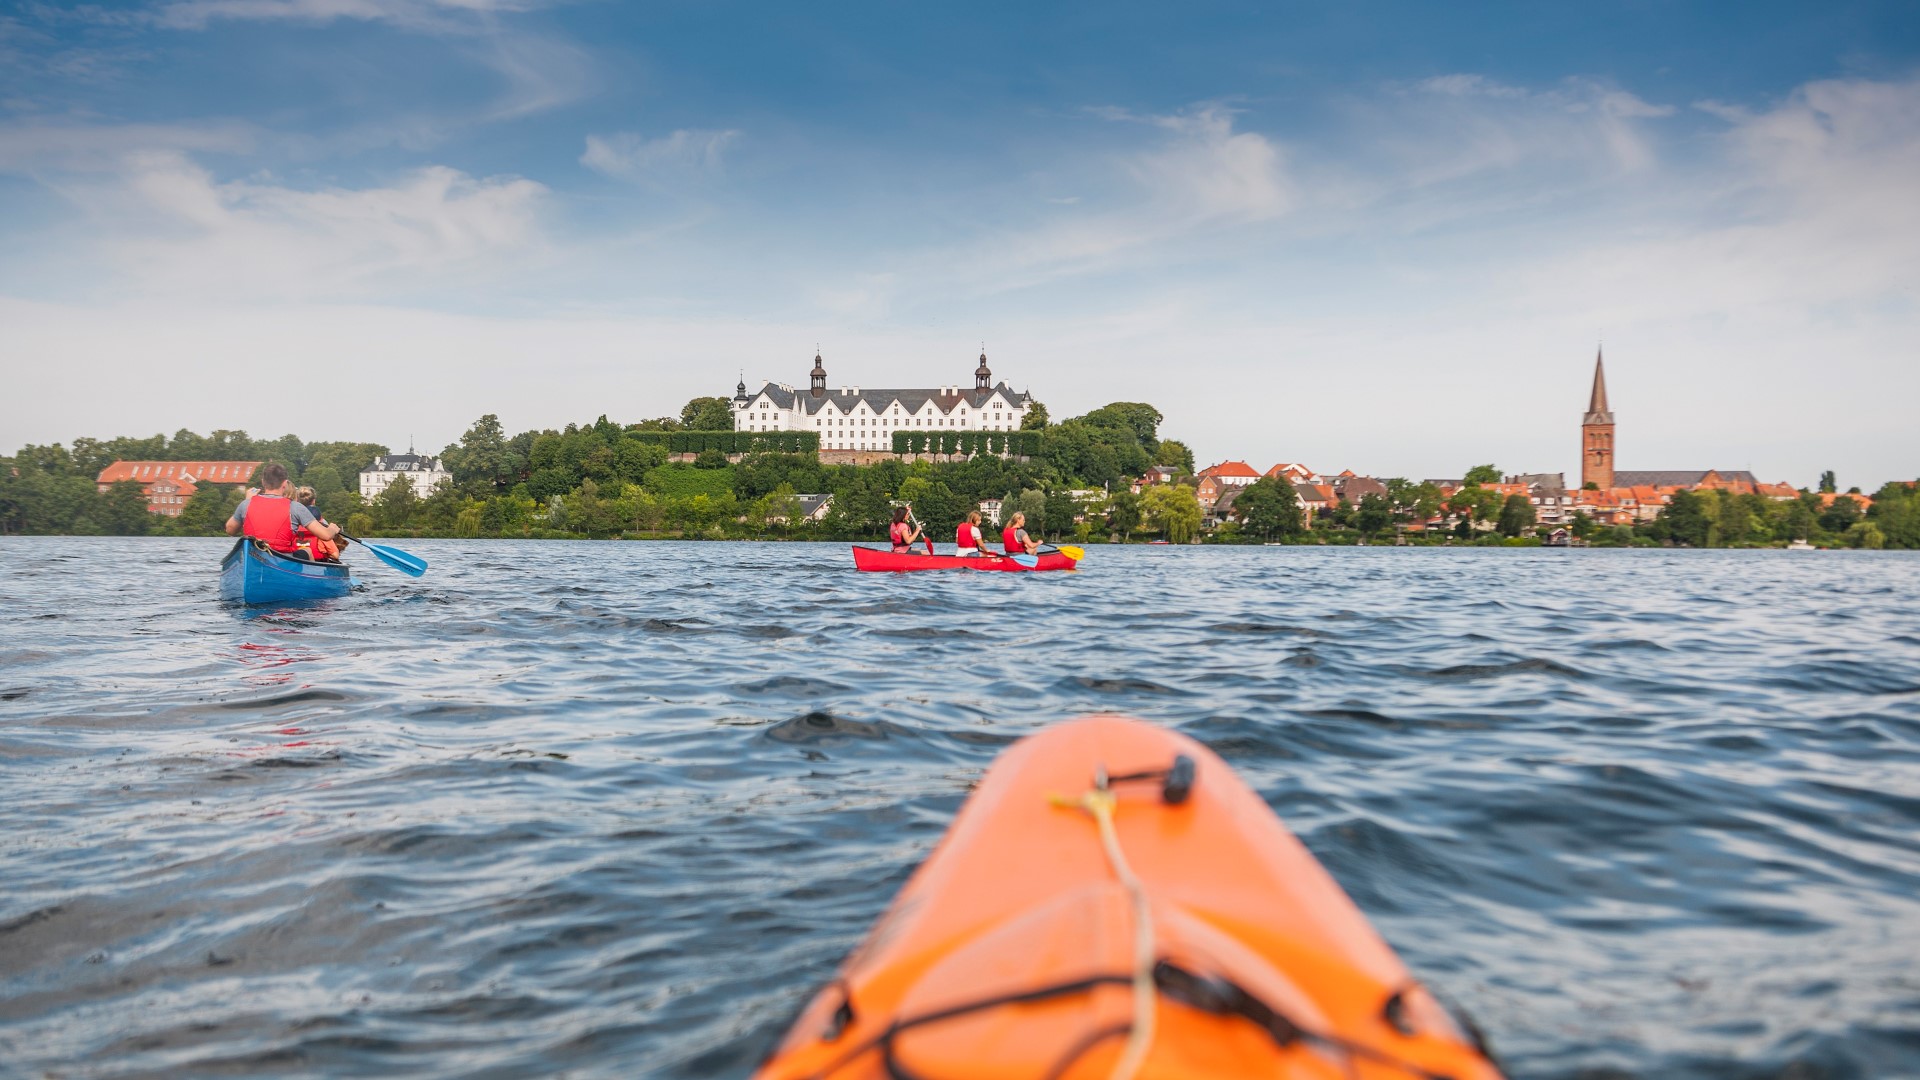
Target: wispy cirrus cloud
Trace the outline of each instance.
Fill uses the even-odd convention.
[[[586,136],[584,151],[579,160],[582,165],[609,177],[634,183],[663,183],[716,171],[721,167],[724,152],[742,136],[738,130],[677,130],[668,135],[650,139],[635,133]]]
[[[448,17],[523,12],[548,5],[542,0],[177,0],[161,4],[152,15],[156,24],[169,29],[199,30],[216,21],[284,21],[320,24],[340,20],[389,22],[414,27],[443,27]]]
[[[1163,257],[1170,247],[1185,247],[1236,228],[1283,219],[1298,203],[1285,148],[1270,136],[1237,128],[1235,110],[1216,101],[1171,114],[1142,114],[1109,106],[1085,110],[1100,120],[1143,127],[1150,132],[1144,143],[1109,152],[1075,168],[1087,191],[1068,199],[1044,198],[1048,211],[1038,221],[997,234],[960,252],[937,253],[932,274],[944,278],[956,275],[992,292],[1020,288],[1057,278],[1121,268],[1139,260]]]

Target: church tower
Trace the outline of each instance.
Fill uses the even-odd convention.
[[[817,350],[814,366],[810,374],[811,385],[810,390],[811,397],[818,399],[826,395],[827,385],[827,374],[824,368],[822,358]]]
[[[992,390],[992,377],[987,361],[987,357],[984,351],[980,355],[978,366],[974,372],[975,380],[975,390],[982,393]]]
[[[1581,483],[1583,488],[1590,484],[1601,490],[1609,490],[1613,485],[1615,460],[1614,449],[1614,418],[1609,408],[1601,353],[1597,350],[1593,381],[1589,405],[1582,424],[1582,454]]]

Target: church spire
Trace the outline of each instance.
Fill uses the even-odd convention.
[[[1582,488],[1591,487],[1605,491],[1614,486],[1614,448],[1615,421],[1610,409],[1606,390],[1603,358],[1598,348],[1589,405],[1582,423]]]
[[[1597,423],[1610,424],[1614,421],[1610,412],[1607,395],[1602,351],[1597,349],[1592,388],[1586,423]]]
[[[826,386],[827,374],[824,368],[822,357],[817,346],[814,366],[810,374],[810,395],[815,398],[821,398],[826,392]]]
[[[978,366],[975,371],[975,389],[982,392],[991,390],[992,384],[992,378],[983,344]]]

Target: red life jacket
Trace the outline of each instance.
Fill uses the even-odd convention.
[[[1018,539],[1018,534],[1021,530],[1015,526],[1009,525],[1003,529],[1002,539],[1005,553],[1009,555],[1026,553],[1026,546]]]
[[[291,521],[291,501],[283,497],[260,494],[249,498],[241,530],[245,536],[261,540],[272,550],[290,554],[298,549]]]
[[[958,527],[956,539],[956,546],[963,553],[968,550],[980,550],[981,546],[980,534],[978,528],[970,522],[962,522]]]
[[[890,527],[890,540],[895,553],[910,551],[910,546],[908,539],[911,535],[911,527],[905,522],[895,522]]]

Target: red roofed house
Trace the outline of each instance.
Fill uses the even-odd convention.
[[[1244,461],[1225,461],[1202,470],[1197,474],[1200,479],[1213,478],[1228,486],[1244,486],[1252,484],[1260,478],[1260,474]]]
[[[1148,468],[1142,475],[1131,483],[1131,493],[1138,495],[1145,487],[1173,483],[1178,477],[1178,470],[1169,466],[1154,465]]]
[[[225,484],[240,485],[249,482],[262,461],[116,461],[101,471],[96,480],[98,490],[104,493],[114,483],[130,480],[140,482],[151,512],[177,517],[201,484]]]
[[[1322,478],[1308,467],[1303,464],[1282,462],[1275,465],[1267,471],[1266,476],[1278,477],[1294,484],[1316,484],[1321,482]]]

